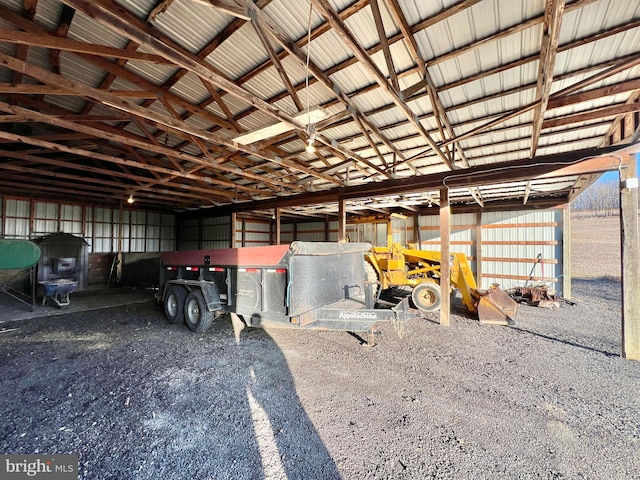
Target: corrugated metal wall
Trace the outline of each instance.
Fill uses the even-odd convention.
[[[474,274],[477,272],[476,257],[476,214],[454,214],[451,219],[450,250],[452,252],[464,253],[469,261],[472,270]],[[429,250],[440,251],[440,237],[439,216],[421,216],[419,219],[420,231],[420,248],[424,250]]]
[[[477,226],[478,214],[453,214],[451,224],[451,251],[465,253],[470,262],[474,275],[478,273],[478,261],[481,261],[482,278],[476,278],[480,288],[487,288],[493,283],[497,283],[504,289],[522,286],[532,277],[530,283],[543,282],[562,294],[563,249],[562,240],[562,209],[522,212],[511,211],[482,213],[480,217],[480,232]],[[439,216],[423,216],[419,218],[420,227],[421,249],[440,251]],[[479,232],[482,240],[477,241]]]
[[[300,223],[297,226],[297,236],[296,240],[300,241],[311,242],[322,242],[326,240],[326,224],[323,220],[322,222],[318,222]]]
[[[517,211],[453,214],[451,222],[451,251],[465,254],[469,260],[475,276],[481,270],[481,278],[477,279],[480,288],[487,288],[493,283],[498,283],[504,289],[524,285],[532,276],[531,283],[543,282],[562,294],[562,209],[539,211]],[[225,248],[229,245],[230,217],[182,220],[179,227],[179,250],[204,248]],[[338,241],[338,222],[311,221],[294,224],[283,224],[281,228],[281,244],[290,243],[295,240],[311,242],[318,241]],[[407,242],[425,250],[440,250],[439,216],[407,217]],[[237,221],[235,227],[236,246],[263,246],[272,244],[274,238],[272,222],[268,220],[244,218]],[[370,241],[380,245],[386,242],[386,224],[347,225],[347,232],[352,241]],[[198,236],[202,221],[202,239]]]
[[[263,220],[242,218],[244,219],[238,219],[236,226],[236,245],[248,247],[255,246],[266,246],[271,244],[271,222]]]
[[[4,223],[3,234],[4,238],[11,239],[30,239],[30,202],[26,200],[20,200],[7,198],[4,202],[4,207],[3,225]]]
[[[15,198],[3,197],[0,201],[0,237],[10,239],[35,239],[53,233],[68,233],[85,238],[89,244],[89,253],[110,253],[118,251],[118,240],[120,232],[120,213],[118,209]],[[123,210],[122,221],[122,249],[123,253],[138,252],[155,252],[175,249],[175,216],[171,214],[133,210]]]
[[[561,277],[563,269],[562,260],[563,256],[562,233],[563,227],[561,210],[551,211],[519,212],[491,212],[482,215],[482,263],[483,285],[488,285],[494,282],[500,284],[504,289],[524,285],[532,276],[531,283],[542,282],[549,284],[560,293],[562,289]]]
[[[200,220],[196,218],[197,219],[178,219],[178,241],[177,250],[183,251],[200,249]]]
[[[230,216],[224,216],[220,217],[214,217],[204,218],[202,222],[203,238],[201,249],[214,249],[229,248],[231,245],[230,238],[231,220]]]

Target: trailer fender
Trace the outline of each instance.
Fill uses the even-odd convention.
[[[203,294],[207,307],[208,311],[218,311],[222,309],[222,305],[219,292],[215,284],[211,282],[201,283],[201,290]]]
[[[188,280],[176,279],[178,280],[173,280],[166,283],[162,299],[163,303],[166,299],[167,293],[172,286],[177,285],[184,287],[187,291],[189,293],[196,289],[201,290],[208,311],[212,312],[222,310],[222,303],[219,292],[215,284],[212,282],[196,280]]]

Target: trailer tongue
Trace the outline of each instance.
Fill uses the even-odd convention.
[[[207,330],[217,315],[230,312],[236,330],[240,321],[250,327],[279,326],[304,329],[349,331],[367,333],[369,343],[373,340],[374,324],[385,321],[393,322],[399,330],[408,317],[417,313],[410,313],[407,298],[391,309],[374,309],[376,285],[367,283],[363,256],[371,248],[369,243],[347,243],[295,242],[289,245],[175,252],[165,252],[161,254],[160,294],[168,320],[175,323],[184,320],[191,329],[198,332]]]

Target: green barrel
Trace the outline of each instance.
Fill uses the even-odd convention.
[[[41,254],[40,246],[28,240],[12,240],[0,239],[0,270],[21,269],[28,268],[36,264],[40,258]]]

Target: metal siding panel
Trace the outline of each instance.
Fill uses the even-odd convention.
[[[271,237],[270,232],[270,225],[269,223],[247,220],[245,224],[245,246],[265,246],[270,244]]]
[[[286,244],[291,243],[295,240],[294,237],[294,225],[292,224],[284,224],[282,225],[281,226],[281,237],[280,239],[282,244]]]
[[[6,216],[16,217],[29,218],[30,214],[30,201],[26,200],[6,199]]]
[[[60,230],[65,233],[69,233],[74,235],[81,236],[83,235],[82,230],[82,223],[78,222],[68,221],[61,221],[60,224]]]
[[[69,221],[80,222],[82,221],[82,213],[83,207],[76,205],[61,205],[61,219]]]
[[[481,288],[486,288],[492,283],[498,283],[504,289],[522,286],[530,275],[539,276],[544,272],[545,278],[559,278],[562,270],[562,249],[555,245],[545,245],[546,242],[556,242],[561,232],[562,225],[540,225],[546,223],[556,222],[557,214],[554,209],[544,211],[512,212],[495,212],[483,213],[483,225],[504,225],[506,228],[483,228],[483,242],[505,242],[497,245],[483,245],[483,257],[490,258],[535,259],[539,253],[543,260],[558,260],[557,264],[550,263],[534,264],[527,262],[501,262],[484,260],[483,265],[483,276]],[[561,283],[552,283],[549,288],[556,289],[561,288]]]
[[[321,242],[325,240],[325,233],[324,235],[325,223],[323,222],[309,222],[307,223],[302,223],[298,224],[297,236],[297,240],[301,241],[316,242]]]

